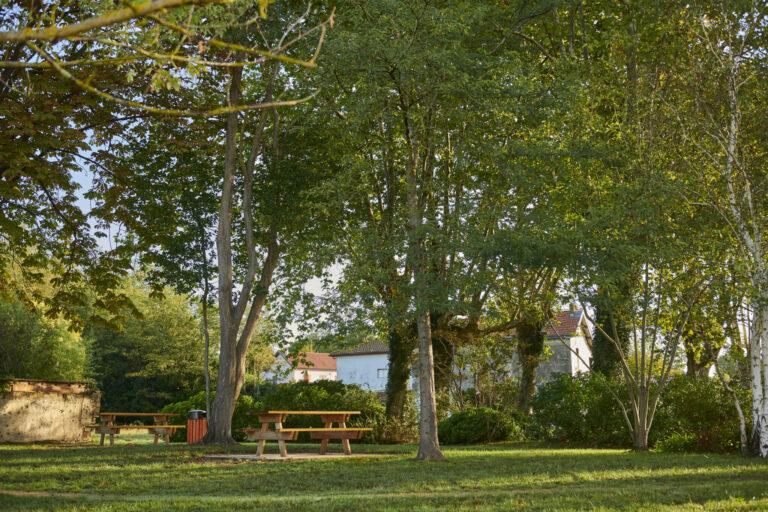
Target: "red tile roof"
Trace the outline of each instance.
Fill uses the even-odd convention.
[[[307,353],[300,353],[296,369],[336,371],[336,360],[330,353],[305,352]],[[289,357],[289,361],[293,361],[293,357]]]
[[[575,311],[566,310],[558,312],[550,322],[548,322],[545,331],[548,338],[558,338],[558,336],[576,336],[581,334],[579,330],[580,325],[583,320],[583,313],[581,310]]]

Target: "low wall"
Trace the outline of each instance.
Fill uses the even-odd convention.
[[[93,422],[100,409],[100,393],[81,382],[62,382],[23,380],[11,380],[0,383],[0,443],[61,442],[80,442],[89,439],[89,432],[83,427]]]

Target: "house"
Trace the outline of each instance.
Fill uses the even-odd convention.
[[[347,384],[355,384],[372,391],[384,392],[386,387],[388,371],[388,347],[385,343],[378,341],[371,341],[353,349],[330,353],[336,359],[337,379]]]
[[[569,374],[573,376],[589,371],[592,363],[592,332],[588,321],[583,311],[571,307],[570,309],[558,312],[545,328],[546,339],[545,350],[546,357],[541,361],[537,373],[538,380],[542,382],[549,380],[559,374]]]
[[[310,352],[302,352],[296,359],[292,356],[278,355],[274,370],[270,372],[266,379],[274,382],[281,383],[305,381],[306,382],[314,382],[320,380],[336,380],[337,376],[337,364],[335,359],[330,353]]]

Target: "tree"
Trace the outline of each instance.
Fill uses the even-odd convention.
[[[91,166],[95,173],[113,172],[90,155],[102,141],[121,132],[126,121],[139,119],[150,113],[171,116],[219,115],[227,113],[204,107],[175,104],[163,109],[152,102],[208,68],[256,65],[272,59],[297,62],[284,54],[291,45],[268,49],[240,47],[247,56],[239,62],[228,62],[224,54],[238,45],[216,37],[215,31],[200,28],[200,19],[228,19],[220,0],[172,0],[142,1],[116,10],[100,1],[74,5],[70,2],[25,2],[10,0],[0,10],[0,117],[4,128],[0,143],[0,263],[5,268],[17,264],[25,280],[40,280],[46,272],[53,272],[56,292],[42,302],[39,297],[22,297],[28,304],[41,306],[52,318],[62,314],[76,327],[83,326],[77,312],[84,310],[90,292],[96,292],[106,315],[125,306],[125,297],[114,293],[130,264],[130,251],[119,246],[104,251],[98,239],[109,238],[109,226],[78,206],[81,167]],[[2,285],[18,294],[24,289],[4,274]],[[264,17],[269,0],[259,0],[254,8]],[[241,110],[265,107],[251,104],[236,107]],[[206,51],[208,47],[225,51]],[[129,111],[123,116],[120,107]]]
[[[102,393],[102,407],[107,410],[149,411],[158,410],[166,404],[186,399],[197,392],[202,385],[203,379],[200,370],[203,358],[198,348],[200,319],[194,316],[188,297],[174,293],[171,289],[163,289],[163,297],[151,296],[151,289],[136,276],[125,281],[122,289],[136,309],[123,311],[122,327],[116,328],[101,324],[87,325],[84,335],[89,339],[89,376],[94,379]]]
[[[691,50],[684,68],[688,79],[682,80],[676,111],[681,135],[692,156],[688,169],[696,185],[690,193],[691,200],[706,204],[722,218],[724,232],[728,234],[739,249],[739,265],[744,267],[748,278],[745,295],[750,308],[749,348],[752,400],[752,444],[754,452],[768,458],[768,360],[765,349],[768,336],[768,274],[765,243],[766,210],[761,190],[765,182],[765,152],[760,149],[765,146],[765,90],[761,85],[766,76],[765,43],[765,5],[759,2],[737,2],[723,1],[691,11],[687,26]]]
[[[77,333],[71,331],[67,322],[61,319],[51,319],[43,317],[38,311],[29,309],[25,304],[17,300],[6,301],[2,300],[0,304],[0,378],[21,378],[55,380],[83,380],[86,363],[86,341]]]

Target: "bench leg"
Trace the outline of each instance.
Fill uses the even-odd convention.
[[[323,455],[327,453],[328,446],[329,440],[327,439],[321,439],[320,450],[319,454]],[[324,428],[330,428],[332,427],[332,423],[328,422],[324,423]]]
[[[341,442],[345,455],[351,455],[351,450],[350,443],[349,439],[346,439],[346,438],[341,440]],[[340,428],[346,428],[346,423],[344,422],[340,422],[342,423],[339,423]]]
[[[104,444],[105,438],[105,434],[106,433],[102,432],[100,434],[100,446],[103,446]]]
[[[109,437],[110,446],[113,446],[114,444],[114,434],[110,432]]]
[[[285,442],[283,439],[278,438],[278,446],[281,458],[282,457],[286,457],[288,456]],[[282,426],[282,422],[278,422],[280,423],[275,423],[275,427],[277,431],[283,428]]]
[[[266,439],[259,439],[258,443],[257,454],[258,458],[263,456],[266,443]],[[265,423],[262,423],[260,432],[266,432],[268,429],[268,423],[264,422]]]
[[[171,437],[170,433],[166,433],[164,436],[165,444],[168,445],[170,444],[170,437]]]

